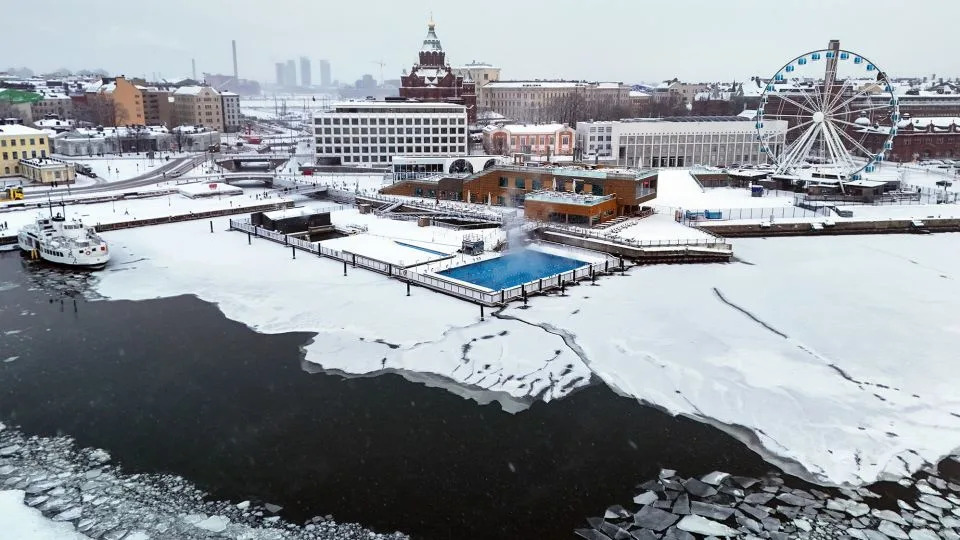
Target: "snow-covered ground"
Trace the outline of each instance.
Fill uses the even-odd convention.
[[[202,198],[188,198],[178,194],[142,199],[127,199],[110,202],[87,204],[68,204],[65,208],[67,219],[78,218],[87,225],[94,225],[148,219],[172,215],[202,212],[221,209],[255,206],[289,200],[267,192],[263,189],[246,188],[243,195]],[[0,222],[7,222],[9,230],[15,232],[28,223],[33,223],[39,214],[48,215],[51,210],[31,208],[0,213]],[[55,206],[53,212],[60,212],[59,208]],[[55,204],[59,199],[52,199]]]
[[[950,218],[960,218],[960,204],[935,204],[931,205],[889,205],[867,206],[862,205],[837,207],[839,211],[851,211],[854,219],[895,219]],[[834,221],[840,221],[849,220],[842,218]]]
[[[613,240],[624,239],[636,240],[642,242],[675,241],[693,242],[714,240],[714,237],[698,229],[690,227],[676,221],[674,216],[669,210],[644,218],[633,218],[620,225],[616,225],[604,231],[606,236]]]
[[[665,209],[709,210],[760,208],[781,208],[793,206],[793,198],[786,196],[774,196],[752,197],[749,190],[744,188],[701,188],[687,169],[661,169],[658,174],[657,197],[648,204]]]
[[[904,184],[923,187],[938,190],[945,190],[951,192],[960,192],[960,180],[959,169],[953,168],[946,169],[929,165],[901,164],[898,168],[897,164],[885,163],[877,172],[866,175],[867,177],[880,179],[887,178],[900,178]],[[944,180],[952,181],[952,185],[945,187],[936,183]]]
[[[21,540],[83,540],[89,537],[78,533],[70,522],[56,522],[43,517],[40,511],[23,504],[25,492],[21,490],[0,491],[0,535],[5,538]]]
[[[97,176],[110,181],[124,180],[148,173],[155,168],[167,163],[167,160],[156,158],[150,159],[143,157],[113,157],[102,159],[87,158],[83,159],[63,158],[72,162],[89,166]]]
[[[960,445],[960,418],[952,414],[960,403],[951,372],[960,328],[951,314],[960,312],[959,253],[954,248],[960,235],[788,238],[735,240],[739,262],[724,265],[652,266],[566,290],[569,297],[534,297],[526,310],[514,305],[480,323],[477,306],[416,287],[409,299],[402,282],[353,268],[344,277],[340,263],[316,257],[291,258],[283,246],[225,231],[226,219],[217,219],[216,234],[209,234],[205,221],[106,233],[122,272],[103,271],[98,289],[108,299],[141,299],[191,294],[217,304],[227,316],[263,332],[307,331],[319,334],[306,349],[306,360],[324,370],[352,375],[396,370],[410,378],[483,402],[497,400],[513,411],[536,399],[557,399],[598,376],[627,395],[724,427],[790,470],[804,470],[825,482],[862,482],[915,469],[922,460],[933,461]],[[334,212],[334,223],[366,225],[372,235],[455,246],[454,231],[383,219],[350,211]],[[169,242],[170,238],[190,238],[190,242]],[[234,271],[256,266],[256,273]]]

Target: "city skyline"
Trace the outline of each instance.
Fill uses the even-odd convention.
[[[829,39],[839,39],[843,47],[867,55],[895,77],[960,75],[960,59],[924,52],[951,49],[953,15],[960,14],[960,6],[928,0],[913,1],[911,11],[937,13],[936,17],[924,18],[923,41],[900,39],[888,27],[901,2],[878,0],[868,10],[852,2],[789,0],[773,4],[744,0],[721,5],[700,0],[679,0],[668,5],[606,0],[591,3],[588,9],[573,0],[518,3],[492,0],[484,10],[468,10],[459,6],[435,6],[421,0],[397,4],[380,0],[366,0],[355,4],[315,6],[284,0],[265,6],[252,5],[235,12],[223,11],[221,2],[197,5],[181,0],[172,0],[162,5],[147,6],[135,13],[116,10],[100,31],[86,35],[67,49],[45,41],[23,50],[0,67],[29,67],[39,74],[65,67],[72,70],[102,67],[112,74],[152,78],[155,73],[170,80],[191,75],[191,59],[196,59],[198,73],[232,73],[231,39],[237,42],[239,77],[272,82],[275,63],[305,56],[314,62],[327,58],[340,82],[351,82],[368,73],[379,73],[378,62],[385,62],[384,78],[395,79],[412,64],[432,11],[439,37],[453,66],[481,60],[503,68],[503,79],[554,78],[651,82],[675,77],[691,81],[743,80],[754,75],[768,77],[794,55],[824,47]],[[86,5],[65,4],[47,16],[46,25],[66,30],[91,12]],[[381,12],[384,17],[367,17],[359,27],[348,23],[360,12]],[[27,38],[31,29],[15,26],[7,30],[11,38]],[[193,12],[188,19],[177,15],[186,8]],[[144,47],[129,46],[138,41],[151,51],[145,58]],[[105,0],[99,6],[116,3]]]

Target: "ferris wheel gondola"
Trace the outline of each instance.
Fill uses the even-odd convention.
[[[891,148],[900,118],[898,98],[886,73],[861,54],[840,49],[837,42],[836,46],[799,55],[782,66],[768,81],[761,95],[755,123],[761,155],[766,155],[776,174],[800,176],[812,170],[821,172],[818,176],[838,179],[841,190],[845,182],[859,180],[863,174],[873,171]],[[764,128],[764,123],[783,119],[787,124],[786,135]]]

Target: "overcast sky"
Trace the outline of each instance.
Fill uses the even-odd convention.
[[[157,3],[108,0],[67,1],[58,1],[37,20],[3,25],[6,47],[0,68],[27,66],[39,72],[57,69],[103,68],[114,74],[151,77],[156,72],[167,78],[189,76],[191,57],[196,59],[198,72],[231,73],[230,39],[237,39],[240,77],[273,82],[275,62],[306,55],[313,61],[315,82],[319,58],[330,59],[334,79],[351,82],[364,73],[381,74],[376,61],[384,61],[384,78],[395,78],[415,61],[432,10],[448,61],[455,65],[478,59],[502,67],[502,78],[570,78],[632,82],[649,82],[676,77],[690,81],[741,80],[752,75],[770,76],[790,58],[812,49],[823,48],[831,38],[841,39],[841,47],[867,56],[892,76],[931,75],[960,76],[960,39],[956,30],[960,21],[960,0],[501,0],[308,0],[166,0]]]

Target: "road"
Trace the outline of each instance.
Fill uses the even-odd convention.
[[[23,200],[43,199],[49,196],[83,194],[123,190],[150,185],[169,179],[174,179],[185,173],[206,160],[206,155],[174,158],[160,166],[143,174],[128,179],[79,187],[61,187],[38,191],[27,191]]]

